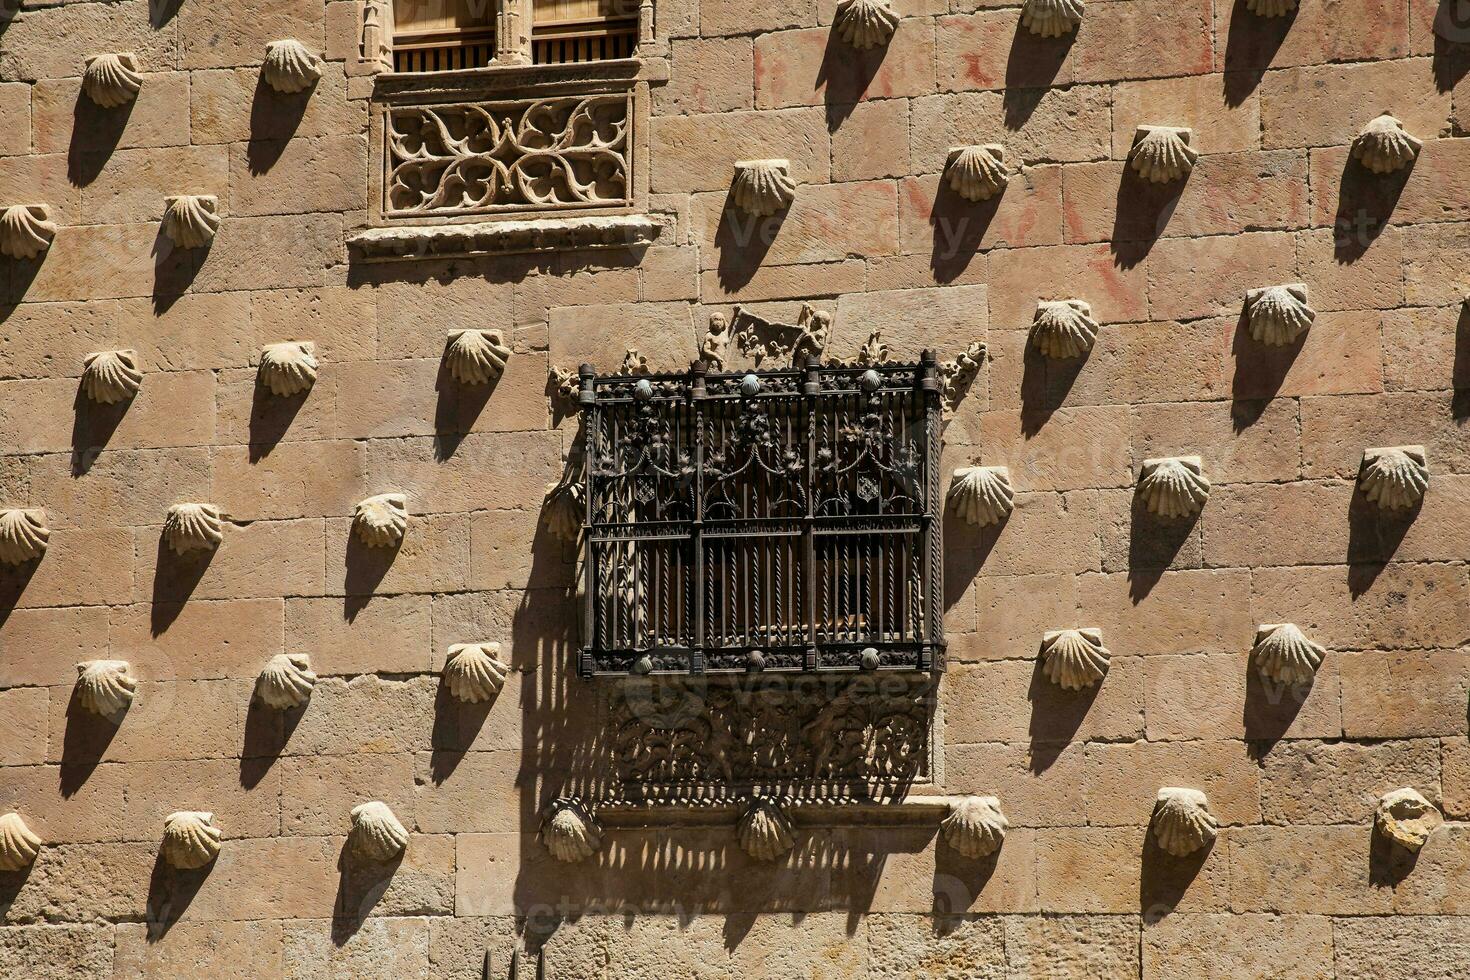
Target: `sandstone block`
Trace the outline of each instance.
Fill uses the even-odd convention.
[[[1362,824],[1384,794],[1403,786],[1435,787],[1440,783],[1440,755],[1437,743],[1430,739],[1361,744],[1296,741],[1280,744],[1263,761],[1262,799],[1265,819],[1272,824]]]
[[[1420,138],[1430,138],[1448,130],[1450,113],[1450,92],[1437,90],[1432,69],[1421,59],[1406,59],[1388,62],[1291,68],[1267,73],[1260,92],[1263,141],[1266,148],[1343,145],[1351,142],[1361,128],[1388,107],[1409,132]],[[1372,101],[1340,98],[1343,91],[1374,92],[1378,97]]]
[[[930,21],[914,19],[903,24],[887,46],[863,51],[843,52],[842,57],[828,58],[828,45],[836,41],[833,32],[824,28],[786,31],[764,34],[756,38],[754,58],[755,99],[758,108],[854,103],[868,99],[904,98],[932,93],[936,90],[934,29]]]
[[[350,828],[349,812],[358,804],[368,799],[385,801],[396,815],[413,827],[416,821],[413,755],[402,753],[341,757],[321,757],[303,756],[282,759],[279,764],[281,803],[281,830],[286,836],[307,837],[344,837]]]
[[[1147,78],[1207,74],[1214,64],[1209,40],[1212,11],[1208,4],[1193,0],[1181,6],[1149,0],[1141,3],[1098,3],[1089,8],[1076,44],[1074,78],[1082,82],[1104,81],[1117,78]]]
[[[366,210],[368,206],[368,155],[365,137],[358,135],[256,142],[232,145],[229,154],[229,181],[232,213],[240,215],[271,215],[311,212]],[[262,169],[262,156],[270,160],[269,169]]]
[[[752,109],[753,105],[753,45],[748,37],[678,40],[671,42],[672,77],[668,86],[654,90],[654,108],[662,115],[727,112]]]
[[[7,606],[33,608],[68,606],[93,606],[123,603],[134,587],[134,545],[128,532],[123,530],[79,530],[52,530],[45,560],[31,566],[13,566],[0,571],[0,594]]]
[[[1218,63],[1233,71],[1262,70],[1266,68],[1399,58],[1409,52],[1409,9],[1393,3],[1375,0],[1365,7],[1348,10],[1335,4],[1324,6],[1304,5],[1292,20],[1289,31],[1261,29],[1256,18],[1244,5],[1223,7],[1215,12],[1215,55]]]
[[[1256,763],[1247,757],[1238,741],[1194,741],[1190,742],[1137,742],[1129,744],[1092,744],[1087,747],[1089,774],[1087,786],[1089,822],[1096,826],[1148,825],[1160,786],[1190,786],[1206,793],[1211,810],[1223,825],[1257,823],[1261,819],[1260,774]]]
[[[371,674],[350,681],[334,678],[322,678],[314,690],[311,709],[303,716],[285,750],[286,755],[295,757],[354,755],[399,754],[423,748],[426,733],[432,731],[433,708],[437,684],[434,678],[423,677],[406,680],[383,680]]]
[[[1149,266],[1149,305],[1151,317],[1158,318],[1238,315],[1242,298],[1248,290],[1263,282],[1289,282],[1294,266],[1294,254],[1290,237],[1280,232],[1259,232],[1231,236],[1161,241],[1152,251]]]
[[[346,516],[354,503],[369,492],[363,473],[366,453],[361,445],[347,442],[327,443],[297,443],[278,446],[260,459],[254,447],[236,446],[215,448],[212,455],[213,484],[210,497],[236,521],[279,520],[303,517]]]
[[[119,980],[188,980],[205,972],[222,980],[248,980],[255,977],[284,975],[285,967],[282,957],[282,926],[275,922],[251,922],[247,923],[182,923],[170,929],[162,940],[151,939],[145,924],[120,924],[117,928],[113,976]]]
[[[776,155],[791,162],[791,176],[799,186],[826,182],[830,171],[828,132],[818,109],[796,109],[789,111],[768,113],[742,112],[660,117],[654,121],[651,139],[671,152],[655,155],[650,188],[656,193],[685,193],[701,191],[724,191],[730,184],[731,167],[738,160],[762,159]]]
[[[112,976],[112,928],[105,925],[83,926],[38,926],[0,928],[0,970],[11,976],[65,976],[79,980],[94,978],[100,980]]]
[[[962,268],[978,250],[988,248],[1056,245],[1062,242],[1060,199],[1061,168],[1045,167],[1025,168],[1013,176],[1004,192],[988,201],[969,203],[957,194],[940,174],[904,179],[899,186],[903,250],[918,254],[929,253],[938,279],[950,278],[954,269]]]
[[[351,616],[339,598],[302,598],[288,600],[285,607],[286,646],[293,650],[313,650],[313,664],[320,675],[378,673],[400,674],[424,672],[432,668],[433,654],[429,597],[407,595],[378,597]]]
[[[0,766],[38,765],[46,760],[45,746],[48,730],[49,695],[43,688],[19,688],[0,692]]]
[[[740,282],[754,266],[840,261],[853,254],[888,255],[900,252],[900,234],[898,188],[890,181],[874,181],[805,186],[789,211],[778,217],[755,220],[726,208],[727,194],[696,194],[693,205],[694,239],[700,245],[702,268],[720,270],[723,279]]]
[[[367,100],[349,101],[346,78],[341,65],[324,65],[323,76],[309,94],[284,96],[260,85],[259,72],[253,68],[194,71],[190,72],[189,121],[194,144],[289,140],[294,137],[313,137],[362,133],[367,127]],[[263,167],[273,162],[269,154],[280,149],[261,143],[255,149],[256,159]]]
[[[1396,738],[1459,734],[1464,728],[1467,699],[1470,695],[1470,650],[1354,653],[1342,656],[1344,734],[1351,738]]]
[[[32,129],[32,86],[17,82],[0,84],[0,123],[5,131],[5,136],[0,139],[0,155],[18,155],[30,152],[33,144]]]
[[[1143,977],[1188,976],[1218,980],[1243,976],[1270,976],[1286,980],[1305,980],[1334,974],[1334,935],[1332,921],[1324,916],[1304,915],[1276,916],[1260,914],[1177,914],[1148,925],[1143,931],[1142,958]]]
[[[1422,916],[1383,918],[1344,918],[1334,920],[1334,943],[1337,974],[1343,980],[1360,980],[1405,971],[1425,977],[1452,977],[1462,966],[1470,952],[1470,923],[1459,917],[1426,915]]]

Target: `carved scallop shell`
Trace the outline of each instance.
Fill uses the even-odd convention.
[[[106,53],[87,58],[82,83],[83,90],[92,101],[104,108],[116,108],[133,101],[140,90],[143,81],[136,55],[132,53]]]
[[[1401,169],[1416,159],[1423,142],[1407,133],[1399,120],[1389,114],[1382,114],[1368,123],[1353,142],[1351,149],[1352,156],[1374,174],[1387,174]]]
[[[972,202],[988,200],[1004,190],[1010,178],[1005,167],[1005,150],[1001,144],[986,144],[950,148],[947,166],[947,178],[951,188],[962,197]]]
[[[369,547],[384,548],[397,546],[405,536],[408,520],[405,495],[400,493],[389,493],[368,498],[357,505],[354,512],[354,527],[361,541]]]
[[[1367,500],[1386,510],[1405,510],[1413,508],[1422,500],[1430,481],[1426,452],[1422,445],[1366,449],[1361,467],[1359,485]]]
[[[75,689],[78,702],[83,709],[97,715],[115,719],[132,705],[138,682],[129,674],[130,668],[129,662],[114,660],[99,660],[80,663],[76,665],[78,676]]]
[[[1259,16],[1268,18],[1281,17],[1296,9],[1298,5],[1298,0],[1246,0],[1247,10]]]
[[[1187,176],[1191,172],[1199,154],[1192,146],[1192,131],[1187,128],[1159,126],[1139,126],[1136,132],[1130,155],[1131,166],[1143,178],[1154,183],[1168,183]]]
[[[738,821],[737,834],[742,849],[751,857],[759,861],[770,862],[778,860],[791,851],[795,843],[793,825],[783,809],[776,801],[765,798],[754,798],[747,804]]]
[[[1210,495],[1211,483],[1203,473],[1201,457],[1196,456],[1144,460],[1137,489],[1151,513],[1167,519],[1176,519],[1198,515]]]
[[[315,355],[315,344],[310,342],[293,341],[267,345],[261,350],[258,381],[276,397],[293,397],[311,388],[317,379],[318,365]]]
[[[549,483],[544,503],[544,518],[551,534],[566,541],[577,542],[585,515],[585,491],[582,482]]]
[[[796,184],[790,173],[790,162],[783,159],[737,161],[735,165],[735,175],[732,193],[734,204],[742,210],[755,217],[766,217],[788,208],[794,199]]]
[[[195,870],[206,866],[216,858],[221,848],[222,831],[213,825],[213,814],[208,812],[175,812],[165,819],[162,847],[162,854],[166,862],[177,870]]]
[[[1013,511],[1014,496],[1007,467],[982,467],[961,468],[954,473],[949,495],[961,517],[974,526],[983,527],[1000,523]]]
[[[44,205],[15,205],[6,208],[0,216],[0,254],[12,258],[29,260],[35,258],[48,250],[56,234],[57,226],[51,220],[50,206]]]
[[[837,6],[834,21],[837,32],[842,39],[858,50],[865,50],[887,44],[896,30],[899,18],[892,8],[890,0],[840,0]]]
[[[376,801],[360,804],[351,811],[352,827],[349,838],[349,845],[353,854],[365,860],[381,863],[394,859],[405,851],[410,841],[408,832],[385,803]]]
[[[1041,650],[1043,672],[1051,682],[1069,691],[1076,691],[1095,686],[1105,677],[1110,665],[1110,651],[1103,645],[1101,630],[1094,628],[1051,631],[1044,633]]]
[[[1039,301],[1029,336],[1030,341],[1044,357],[1061,360],[1080,358],[1092,350],[1099,327],[1097,322],[1092,318],[1090,305],[1081,300],[1071,299],[1059,301]]]
[[[138,366],[138,354],[133,350],[90,353],[84,360],[84,370],[81,381],[82,390],[89,399],[100,404],[109,405],[120,403],[134,397],[141,388],[142,373]]]
[[[302,654],[274,656],[259,676],[255,690],[255,697],[268,707],[277,710],[291,710],[306,704],[310,698],[318,676],[312,671],[309,656]]]
[[[221,224],[221,219],[218,213],[218,200],[215,196],[185,195],[166,198],[162,226],[164,234],[178,247],[188,249],[203,247],[213,240]]]
[[[499,643],[457,644],[449,648],[444,677],[450,692],[456,699],[470,703],[482,703],[492,700],[503,689],[509,670],[498,658],[500,647]]]
[[[15,872],[31,865],[39,853],[41,842],[40,838],[31,831],[19,814],[11,811],[0,817],[0,872]]]
[[[505,344],[503,334],[497,330],[470,329],[450,332],[448,348],[445,355],[446,364],[450,374],[459,383],[467,385],[487,385],[499,380],[513,351]]]
[[[965,857],[973,859],[985,858],[995,853],[1002,846],[1009,823],[1001,809],[999,799],[993,796],[970,796],[951,801],[949,813],[941,823],[941,831],[948,845]]]
[[[47,549],[50,533],[44,510],[15,508],[0,510],[0,564],[18,565],[41,558]]]
[[[313,86],[322,74],[322,60],[297,40],[286,39],[270,42],[267,46],[266,55],[261,69],[264,80],[276,91],[287,94],[299,93]]]
[[[171,507],[165,520],[163,535],[166,543],[177,555],[184,555],[191,551],[211,551],[219,546],[223,538],[223,516],[219,508],[211,504],[195,503],[185,503]]]
[[[1313,324],[1316,314],[1308,305],[1308,293],[1306,284],[1297,283],[1250,290],[1247,294],[1246,305],[1251,336],[1258,342],[1271,346],[1287,346],[1297,341]]]
[[[1021,14],[1021,22],[1031,33],[1044,37],[1061,37],[1076,30],[1085,14],[1083,0],[1025,0]]]
[[[1295,624],[1275,624],[1259,626],[1253,651],[1257,667],[1264,678],[1285,685],[1305,684],[1313,680],[1326,652],[1324,648],[1308,639]]]
[[[1416,790],[1411,788],[1402,788],[1386,794],[1382,797],[1375,813],[1375,828],[1379,834],[1416,854],[1427,841],[1429,837],[1444,821],[1438,809]]]
[[[1152,830],[1161,848],[1175,857],[1187,857],[1212,843],[1217,836],[1218,822],[1209,809],[1206,794],[1197,790],[1182,788],[1163,788],[1159,791],[1152,818]]]
[[[601,847],[602,833],[593,813],[577,799],[562,799],[554,802],[543,817],[541,832],[542,841],[551,855],[557,860],[567,863],[576,863],[587,859]]]

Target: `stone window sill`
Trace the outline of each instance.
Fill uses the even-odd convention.
[[[547,218],[373,228],[356,233],[347,239],[352,260],[369,262],[428,260],[447,258],[559,251],[641,249],[672,239],[675,219],[672,215],[648,214]]]

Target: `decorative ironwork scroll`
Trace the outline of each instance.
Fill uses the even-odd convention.
[[[586,640],[581,665],[585,674],[931,669],[943,643],[938,462],[942,386],[937,360],[927,353],[921,363],[828,367],[805,357],[800,368],[744,374],[711,374],[703,361],[685,375],[598,377],[584,368],[579,396],[587,422]]]
[[[631,205],[631,132],[633,105],[630,92],[551,97],[528,100],[392,106],[385,111],[386,169],[384,210],[387,217],[445,216],[616,207]]]

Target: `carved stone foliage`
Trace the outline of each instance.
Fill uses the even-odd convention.
[[[1351,149],[1352,156],[1370,171],[1376,174],[1387,174],[1401,169],[1415,160],[1422,146],[1422,141],[1407,133],[1400,121],[1391,115],[1383,114],[1368,123],[1353,142]]]
[[[50,535],[45,512],[41,509],[10,508],[0,510],[0,564],[17,565],[36,560],[45,554]]]
[[[1419,504],[1428,488],[1430,478],[1425,447],[1421,446],[1402,446],[1370,449],[1365,451],[1360,471],[1359,487],[1367,500],[1385,510],[1398,511],[1411,509]]]
[[[794,829],[790,820],[778,802],[769,798],[757,797],[749,801],[739,818],[737,825],[737,835],[743,850],[753,858],[760,861],[773,862],[788,854],[795,845]]]
[[[974,202],[988,200],[1003,191],[1009,180],[1005,165],[1005,148],[999,144],[988,144],[950,148],[947,164],[946,176],[951,188],[964,199]]]
[[[168,546],[174,553],[182,556],[194,551],[212,551],[223,542],[223,516],[219,508],[211,504],[199,503],[185,503],[173,506],[168,512],[163,529],[163,537]]]
[[[92,101],[103,108],[116,108],[133,101],[140,90],[143,80],[136,55],[132,53],[106,53],[87,58],[82,83],[83,90]]]
[[[1142,466],[1137,491],[1151,513],[1166,519],[1180,519],[1197,515],[1202,509],[1210,494],[1211,484],[1203,471],[1202,459],[1197,456],[1145,460]]]
[[[1002,846],[1009,823],[1001,809],[999,798],[992,796],[970,796],[957,799],[951,804],[949,815],[941,822],[941,831],[947,844],[963,856],[972,859],[988,858]]]
[[[983,527],[999,523],[1011,513],[1014,507],[1014,496],[1007,467],[972,467],[955,471],[949,495],[958,515],[974,526]]]
[[[1313,324],[1316,314],[1308,305],[1308,293],[1306,284],[1297,283],[1251,290],[1247,293],[1246,306],[1251,336],[1258,342],[1271,346],[1287,346],[1297,341]]]
[[[1080,0],[1026,0],[1022,7],[1021,22],[1031,33],[1044,37],[1061,37],[1076,30],[1084,15],[1084,3]]]
[[[140,390],[143,376],[138,364],[138,353],[133,350],[90,353],[84,360],[84,370],[81,382],[82,391],[91,400],[99,404],[112,405],[131,399]]]
[[[631,94],[618,93],[499,102],[393,107],[386,113],[387,166],[384,209],[389,216],[451,215],[619,206],[631,203]]]
[[[80,663],[76,665],[78,676],[75,688],[77,701],[83,709],[100,716],[116,720],[131,706],[138,684],[130,674],[130,665],[126,661],[114,660],[99,660]]]
[[[1186,857],[1213,843],[1218,833],[1218,822],[1210,811],[1206,795],[1198,790],[1166,787],[1159,791],[1152,817],[1152,830],[1161,848],[1174,857]]]
[[[31,865],[39,853],[42,841],[32,832],[20,815],[14,812],[9,812],[0,817],[0,872],[15,872]]]
[[[1418,852],[1427,841],[1429,837],[1444,821],[1438,809],[1414,788],[1402,788],[1383,795],[1375,812],[1375,830],[1385,838],[1412,852]]]
[[[218,232],[221,222],[218,210],[218,200],[215,196],[192,195],[166,197],[162,228],[164,233],[176,246],[186,249],[199,248],[209,244]]]
[[[974,342],[952,359],[941,362],[938,368],[942,386],[941,393],[945,419],[952,417],[958,410],[960,404],[967,395],[987,356],[985,344]]]
[[[322,60],[298,40],[286,39],[269,42],[261,72],[264,79],[273,89],[284,94],[296,94],[311,88],[320,78],[322,71]]]
[[[797,186],[790,173],[790,161],[785,159],[742,160],[735,163],[735,174],[731,195],[734,205],[752,216],[767,217],[786,209],[793,202]]]
[[[731,327],[733,339],[740,351],[758,367],[770,367],[793,363],[800,356],[821,356],[826,347],[834,319],[830,312],[819,310],[811,303],[804,303],[794,325],[768,320],[741,306],[736,306]]]
[[[445,362],[451,377],[461,384],[475,386],[490,385],[501,377],[512,352],[505,342],[504,334],[498,330],[465,329],[449,332],[449,341],[445,356]]]
[[[1193,135],[1191,129],[1165,126],[1139,126],[1136,132],[1129,158],[1132,168],[1147,181],[1154,183],[1169,183],[1189,175],[1198,157],[1198,152],[1193,147]]]
[[[403,539],[408,525],[407,501],[406,494],[388,493],[369,498],[359,503],[355,508],[353,526],[360,540],[370,548],[395,548]]]
[[[577,798],[567,798],[554,801],[543,814],[541,833],[542,842],[555,859],[567,863],[578,863],[592,856],[602,845],[602,830],[592,810]]]
[[[1253,654],[1257,668],[1265,679],[1288,685],[1306,684],[1312,681],[1325,656],[1325,649],[1307,638],[1295,624],[1262,625],[1258,628]]]
[[[168,816],[165,821],[161,851],[164,859],[173,868],[181,870],[193,870],[201,868],[213,861],[221,851],[222,831],[213,824],[213,814],[208,812],[177,812]]]
[[[765,677],[767,682],[745,685],[736,680],[663,677],[628,681],[609,690],[607,708],[617,798],[678,800],[689,796],[739,798],[749,795],[801,795],[837,787],[879,794],[898,791],[929,777],[934,684],[928,677]]]
[[[838,35],[851,46],[859,50],[865,50],[885,45],[890,41],[898,25],[899,18],[892,8],[891,0],[838,0],[834,22]]]
[[[17,205],[6,207],[0,215],[0,255],[18,259],[34,259],[48,250],[56,234],[57,226],[51,220],[51,210],[46,204],[32,205]]]
[[[409,834],[390,808],[383,802],[374,801],[360,804],[351,811],[352,824],[347,845],[354,857],[371,862],[380,863],[393,860],[405,851],[409,842]]]
[[[291,710],[306,704],[310,698],[318,676],[312,671],[309,656],[302,654],[283,654],[273,657],[257,680],[255,695],[260,702],[270,708],[282,711]]]
[[[1043,637],[1041,652],[1043,671],[1050,681],[1066,690],[1076,691],[1095,686],[1106,676],[1110,663],[1110,652],[1103,644],[1101,630],[1094,628],[1060,630],[1048,632]]]

